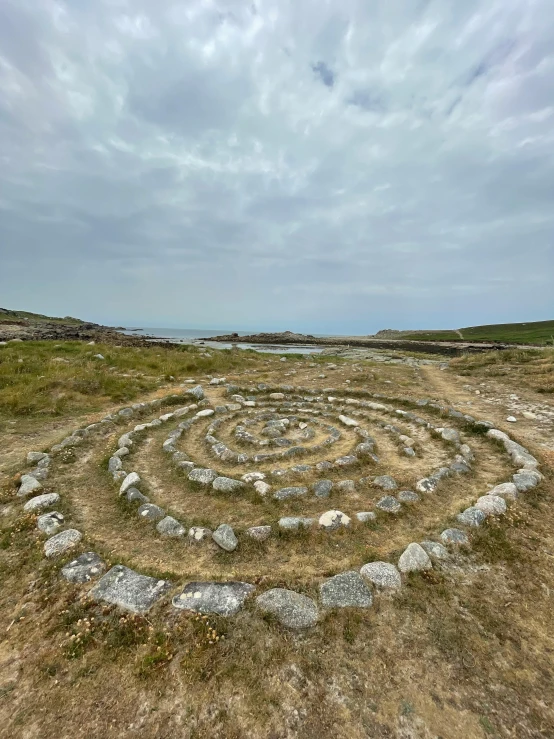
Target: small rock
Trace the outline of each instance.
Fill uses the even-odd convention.
[[[265,482],[261,480],[254,481],[254,487],[256,491],[259,495],[264,496],[271,490],[271,486]]]
[[[45,556],[48,558],[61,555],[78,544],[82,538],[82,533],[74,529],[68,529],[54,535],[45,542],[44,549]]]
[[[406,490],[398,493],[397,496],[398,500],[405,503],[414,503],[420,501],[420,496],[416,493],[412,491]]]
[[[268,539],[271,535],[272,531],[271,526],[267,525],[257,526],[251,527],[246,530],[246,535],[258,541],[264,541]]]
[[[488,495],[492,495],[496,496],[501,497],[508,500],[516,500],[518,493],[518,489],[514,483],[507,482],[498,485],[488,492]]]
[[[376,507],[386,512],[391,513],[398,513],[401,509],[401,505],[395,497],[390,495],[384,497],[377,502]]]
[[[156,521],[161,519],[165,517],[165,511],[158,506],[150,503],[145,503],[139,507],[137,512],[140,517],[146,520],[151,521]]]
[[[283,500],[294,497],[300,497],[308,494],[308,487],[285,487],[287,488],[282,488],[274,492],[272,497],[277,500]]]
[[[138,503],[143,504],[149,502],[149,498],[141,493],[136,487],[131,487],[127,489],[126,495],[127,501],[131,503]]]
[[[480,509],[474,506],[466,509],[461,513],[457,515],[457,521],[465,525],[473,527],[477,527],[482,524],[486,517],[485,513]]]
[[[297,530],[300,528],[308,528],[312,526],[315,520],[316,519],[304,517],[283,517],[279,520],[278,524],[281,529],[288,530]]]
[[[95,552],[88,552],[83,554],[63,567],[61,571],[63,577],[70,582],[79,584],[89,582],[92,578],[100,576],[105,571],[105,563]]]
[[[241,476],[241,480],[247,483],[252,483],[258,481],[264,480],[266,476],[264,473],[258,472],[249,472]]]
[[[55,511],[54,512],[50,512],[40,515],[37,520],[37,529],[51,537],[64,523],[64,515]]]
[[[221,524],[212,535],[213,540],[224,550],[230,552],[234,551],[238,545],[238,541],[231,526],[227,524]]]
[[[506,421],[511,423],[515,423],[517,422],[517,418],[513,416],[508,416],[506,419]]]
[[[328,531],[332,531],[342,527],[346,527],[350,526],[351,520],[347,515],[338,510],[329,510],[321,515],[319,519],[319,526]]]
[[[319,616],[317,605],[311,598],[293,591],[280,588],[275,588],[264,593],[256,598],[255,604],[257,609],[273,616],[285,627],[293,629],[302,629],[312,627],[317,623]]]
[[[372,522],[376,520],[376,516],[375,512],[369,511],[371,512],[360,512],[356,513],[356,516],[357,520],[363,523]]]
[[[188,474],[188,479],[193,482],[204,485],[208,485],[212,483],[216,478],[218,476],[214,469],[207,468],[195,468]]]
[[[212,484],[212,488],[217,491],[222,492],[233,493],[245,487],[243,482],[226,477],[218,477],[214,479]]]
[[[519,492],[525,492],[537,486],[541,480],[540,475],[531,471],[526,472],[519,472],[513,475],[512,478],[514,484]]]
[[[429,556],[438,560],[443,560],[448,558],[449,554],[445,547],[441,544],[437,542],[431,541],[422,541],[420,544],[422,548],[426,551]]]
[[[46,453],[40,452],[29,452],[27,455],[26,459],[29,464],[37,463],[44,459],[48,456]]]
[[[195,399],[199,401],[204,399],[204,393],[203,389],[201,385],[198,385],[193,388],[187,391],[186,390],[186,394],[193,396]]]
[[[349,417],[343,415],[339,415],[339,419],[345,426],[350,427],[354,427],[359,426],[359,423],[355,420]]]
[[[189,529],[188,533],[188,537],[190,541],[195,542],[201,542],[211,538],[213,532],[208,528],[204,527],[194,526]]]
[[[21,483],[17,495],[21,497],[29,495],[42,489],[41,483],[34,477],[26,474],[21,476]]]
[[[503,515],[507,509],[506,501],[502,497],[489,494],[479,498],[475,504],[475,507],[483,512],[486,516]]]
[[[355,571],[348,571],[337,575],[327,580],[320,585],[320,601],[325,608],[335,608],[350,607],[367,608],[372,605],[372,595],[371,591],[359,573]]]
[[[396,490],[398,486],[395,480],[391,476],[387,475],[384,475],[373,478],[373,485],[380,488],[384,490]]]
[[[175,538],[183,537],[185,533],[185,528],[174,518],[170,516],[166,516],[156,524],[156,529],[160,535]]]
[[[324,498],[328,497],[330,493],[333,486],[333,481],[326,479],[314,483],[312,487],[314,492],[315,496],[320,498]]]
[[[125,477],[120,487],[120,495],[125,494],[130,487],[134,487],[138,485],[141,481],[140,476],[135,472],[131,472]]]
[[[23,511],[28,512],[34,512],[53,506],[60,500],[60,496],[56,493],[49,493],[33,497],[25,503]]]
[[[431,569],[432,565],[431,561],[426,551],[422,548],[420,544],[414,542],[409,544],[399,559],[398,566],[399,570],[404,573]]]
[[[199,411],[195,414],[197,418],[203,418],[208,417],[215,414],[213,409],[205,409],[200,411]]]
[[[401,578],[398,569],[392,564],[385,562],[371,562],[361,567],[360,574],[379,588],[390,588],[395,589],[401,587]]]
[[[440,536],[441,540],[446,544],[449,544],[455,546],[469,546],[469,540],[466,534],[462,531],[458,529],[450,528],[443,531]]]

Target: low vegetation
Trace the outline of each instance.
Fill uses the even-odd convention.
[[[451,367],[459,374],[463,376],[492,377],[502,377],[509,378],[510,382],[532,389],[540,393],[549,394],[554,393],[554,349],[535,350],[517,350],[495,351],[478,354],[467,355],[451,360]]]
[[[430,331],[402,331],[395,334],[394,338],[409,339],[424,341],[472,342],[511,343],[546,345],[554,345],[554,320],[548,321],[485,325],[462,328],[458,330]]]

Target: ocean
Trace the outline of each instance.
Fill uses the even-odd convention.
[[[229,330],[198,329],[182,328],[178,329],[172,328],[128,328],[120,332],[129,335],[135,335],[154,340],[160,340],[178,344],[193,344],[198,345],[200,339],[208,337],[229,334]],[[252,349],[258,352],[267,353],[288,353],[305,354],[320,353],[324,347],[304,345],[280,345],[276,344],[260,345],[241,342],[233,343],[202,341],[202,345],[220,349],[235,347],[246,349]],[[252,334],[254,332],[236,331],[240,337]]]

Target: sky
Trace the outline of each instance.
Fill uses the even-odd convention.
[[[0,0],[0,307],[72,316],[114,325],[185,327],[367,334],[383,328],[445,328],[497,322],[554,319],[554,4],[549,0],[89,0]]]

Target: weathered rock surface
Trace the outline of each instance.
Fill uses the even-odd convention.
[[[53,506],[60,500],[60,496],[56,493],[48,493],[46,494],[40,495],[30,499],[25,503],[23,511],[27,512],[35,512]]]
[[[234,551],[238,545],[238,541],[231,526],[227,524],[222,524],[213,532],[212,536],[213,540],[224,550],[230,552]]]
[[[82,538],[82,534],[78,530],[72,529],[67,529],[56,534],[47,540],[44,545],[44,550],[45,556],[49,558],[52,557],[59,556],[70,550],[80,542]]]
[[[174,518],[170,516],[166,516],[158,522],[156,526],[156,529],[160,535],[175,538],[183,537],[186,531],[182,524]]]
[[[267,525],[260,526],[249,527],[246,531],[246,535],[258,541],[264,541],[268,539],[271,535],[272,531],[271,526]]]
[[[464,511],[457,515],[456,519],[460,523],[467,526],[476,527],[480,526],[486,518],[486,515],[480,508],[473,506],[464,510]]]
[[[17,495],[21,497],[26,496],[39,491],[43,488],[41,484],[35,477],[26,474],[21,476],[21,483],[17,493]]]
[[[207,468],[193,468],[188,475],[188,479],[193,482],[204,485],[208,485],[212,483],[216,478],[218,476],[214,469]]]
[[[360,574],[355,571],[349,571],[335,575],[320,585],[320,600],[322,605],[326,608],[339,608],[348,607],[367,608],[372,605],[372,594],[370,589]]]
[[[432,565],[430,558],[425,550],[420,544],[414,542],[409,544],[399,559],[398,568],[403,573],[413,572],[431,569]]]
[[[61,571],[62,576],[68,581],[74,583],[85,583],[96,577],[100,576],[104,571],[106,566],[103,560],[94,552],[88,552],[83,554],[63,567]]]
[[[56,511],[53,511],[40,515],[37,520],[37,528],[41,531],[49,536],[53,536],[64,523],[64,515]]]
[[[395,480],[391,476],[387,475],[381,475],[383,476],[378,476],[373,479],[373,485],[380,488],[384,490],[396,490],[398,486]]]
[[[371,562],[362,566],[360,573],[363,577],[373,583],[376,587],[386,589],[395,589],[401,587],[401,578],[398,569],[392,564],[385,562]]]
[[[145,520],[150,521],[156,521],[161,519],[165,517],[165,511],[157,505],[149,503],[147,503],[140,506],[137,512],[139,516]]]
[[[307,528],[311,527],[315,523],[315,519],[307,517],[301,517],[294,516],[290,517],[284,517],[280,518],[278,524],[281,529],[288,530],[296,530],[300,528]]]
[[[503,515],[507,509],[506,501],[502,497],[489,494],[481,497],[475,502],[475,507],[483,512],[487,516]]]
[[[319,526],[325,530],[329,531],[333,531],[343,527],[350,527],[351,519],[345,514],[339,510],[329,510],[321,515],[319,519]]]
[[[284,500],[289,498],[305,496],[308,492],[308,487],[285,487],[287,488],[282,488],[274,492],[272,497],[277,500]]]
[[[141,483],[141,479],[137,472],[130,472],[124,479],[120,487],[120,495],[124,495],[130,487],[134,487]]]
[[[226,492],[231,493],[236,492],[245,487],[243,482],[226,477],[218,477],[214,479],[212,484],[212,488],[220,492]]]
[[[426,551],[429,556],[435,559],[439,560],[443,560],[449,558],[448,550],[441,544],[437,542],[427,540],[420,543],[421,547]]]
[[[448,544],[454,546],[469,546],[469,540],[466,534],[462,531],[458,529],[450,528],[445,530],[441,533],[440,537],[443,543]]]
[[[285,627],[297,630],[312,627],[318,622],[319,613],[316,603],[309,597],[287,589],[275,588],[264,593],[256,598],[256,608],[262,612],[272,615]]]
[[[134,613],[143,613],[149,610],[154,604],[170,587],[169,582],[140,574],[122,565],[116,565],[103,576],[90,592],[90,596],[99,601],[107,602]]]
[[[222,582],[209,582],[193,582],[186,585],[182,593],[174,597],[172,602],[174,607],[184,610],[188,610],[204,614],[214,613],[226,617],[235,615],[242,607],[246,599],[254,590],[255,586],[247,583],[238,581]]]

